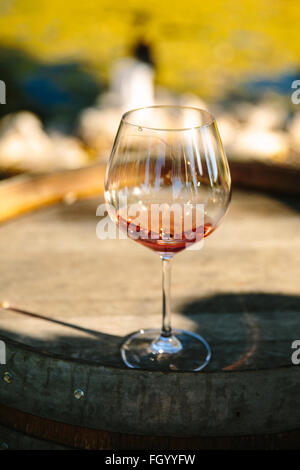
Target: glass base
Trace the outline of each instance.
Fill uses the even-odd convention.
[[[198,334],[183,330],[175,329],[172,332],[172,336],[166,337],[162,336],[160,330],[156,329],[149,329],[147,330],[141,330],[133,334],[125,341],[121,347],[121,353],[124,363],[131,368],[137,368],[149,370],[193,371],[199,371],[207,365],[211,357],[211,351],[207,342]]]

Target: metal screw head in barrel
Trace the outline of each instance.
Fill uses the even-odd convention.
[[[74,391],[74,395],[75,399],[80,400],[84,397],[85,394],[83,390],[81,389],[75,389]]]
[[[12,383],[13,379],[13,377],[11,373],[9,372],[4,372],[3,376],[3,380],[8,384]]]

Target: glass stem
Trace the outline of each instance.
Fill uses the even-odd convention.
[[[161,336],[168,338],[172,335],[171,320],[170,297],[171,268],[171,264],[172,258],[161,255],[162,263],[162,327]]]

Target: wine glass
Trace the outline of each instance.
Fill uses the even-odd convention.
[[[134,240],[158,253],[162,261],[162,329],[141,330],[134,333],[122,344],[121,353],[123,360],[128,367],[156,370],[179,370],[200,371],[209,361],[212,353],[208,344],[199,334],[177,329],[172,331],[171,324],[170,297],[170,272],[172,260],[175,254],[186,248],[198,248],[205,238],[213,232],[226,212],[231,199],[231,183],[228,163],[225,155],[215,119],[209,112],[197,108],[177,106],[152,106],[129,111],[123,115],[115,140],[107,170],[105,185],[105,198],[109,215],[119,228]]]

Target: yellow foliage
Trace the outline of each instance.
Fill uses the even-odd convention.
[[[156,80],[158,84],[180,91],[195,92],[210,96],[220,94],[224,87],[237,82],[248,74],[270,74],[300,64],[300,44],[298,38],[298,28],[300,17],[300,4],[298,0],[251,0],[209,1],[149,0],[145,2],[134,0],[0,0],[0,43],[16,46],[32,53],[42,60],[84,60],[101,76],[107,78],[112,62],[127,53],[133,43],[142,36],[153,45],[157,71]]]

